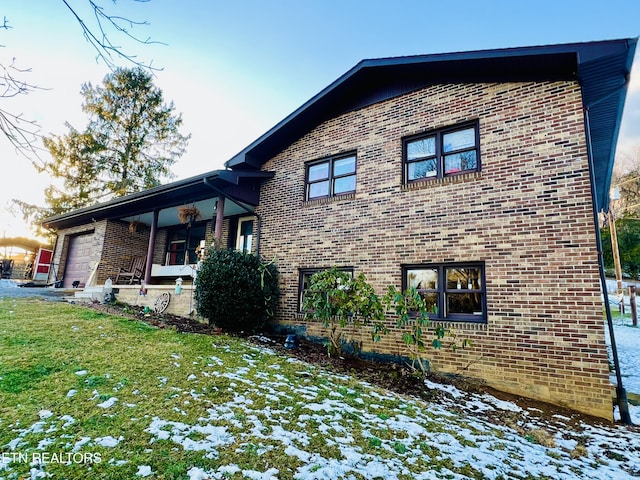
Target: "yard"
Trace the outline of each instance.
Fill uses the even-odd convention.
[[[45,478],[84,479],[320,479],[454,479],[475,478],[568,479],[583,478],[622,479],[640,475],[640,429],[605,423],[566,412],[548,415],[539,408],[497,398],[481,391],[467,392],[450,385],[428,381],[432,400],[397,393],[356,377],[295,358],[266,337],[238,338],[221,335],[186,333],[68,303],[0,297],[0,479]]]

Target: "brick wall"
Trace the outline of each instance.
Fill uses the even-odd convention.
[[[195,310],[194,291],[192,285],[184,284],[180,294],[175,294],[175,284],[172,280],[170,285],[156,285],[146,286],[146,295],[140,295],[140,285],[118,285],[114,286],[114,292],[118,301],[126,303],[135,307],[135,308],[142,309],[146,306],[153,309],[160,296],[165,293],[170,293],[169,303],[164,313],[185,316],[190,316],[193,318],[206,323],[206,321],[197,316]]]
[[[498,389],[562,405],[606,418],[612,418],[612,404],[599,283],[597,252],[591,204],[589,173],[579,85],[571,82],[436,85],[327,120],[263,166],[277,174],[263,186],[258,214],[262,217],[260,236],[261,253],[264,258],[277,258],[283,292],[277,319],[281,325],[306,326],[309,335],[323,335],[321,326],[305,322],[297,313],[299,269],[335,266],[353,266],[356,273],[363,272],[381,295],[389,284],[401,287],[401,264],[483,261],[485,270],[488,322],[484,325],[453,323],[460,335],[472,339],[474,348],[453,354],[446,351],[428,352],[433,369],[482,378]],[[480,172],[402,186],[402,137],[475,119],[479,121],[482,168]],[[357,151],[357,192],[353,195],[336,200],[304,202],[305,162],[348,151]],[[394,355],[406,355],[397,330],[375,345],[363,337],[365,350]]]
[[[150,234],[150,227],[139,223],[135,231],[129,231],[129,223],[117,221],[106,221],[105,239],[102,252],[102,261],[97,273],[97,278],[98,284],[103,284],[110,276],[114,282],[121,267],[128,270],[133,256],[142,256],[146,258]]]
[[[52,262],[54,267],[50,270],[48,283],[54,283],[54,281],[63,279],[65,275],[65,269],[70,241],[72,237],[80,235],[85,235],[89,234],[93,235],[91,252],[92,252],[91,262],[99,262],[105,235],[106,222],[96,222],[89,225],[82,225],[67,229],[58,232]]]

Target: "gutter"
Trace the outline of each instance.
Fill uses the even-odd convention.
[[[601,238],[600,234],[597,207],[596,198],[595,171],[592,153],[592,142],[589,118],[589,107],[585,107],[585,124],[587,139],[588,157],[590,173],[590,179],[592,206],[596,239],[596,244],[598,252],[598,259],[601,287],[603,294],[606,318],[610,337],[614,369],[616,376],[616,398],[620,413],[621,421],[627,425],[632,425],[626,390],[624,389],[615,339],[613,322],[606,282]]]

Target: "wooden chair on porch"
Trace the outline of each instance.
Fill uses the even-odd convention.
[[[133,256],[130,265],[128,269],[120,268],[120,270],[116,276],[114,284],[123,284],[121,283],[129,284],[140,283],[144,277],[145,272],[146,260],[146,256]]]

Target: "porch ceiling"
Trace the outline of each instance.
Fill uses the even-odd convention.
[[[160,228],[180,224],[177,207],[184,205],[184,203],[161,209],[158,216],[158,227]],[[202,215],[201,220],[212,219],[216,212],[216,207],[217,197],[193,202],[189,202],[189,205],[195,205],[200,211]],[[237,215],[248,214],[253,211],[253,207],[236,203],[227,199],[225,205],[223,214],[225,217]],[[153,210],[133,215],[124,216],[119,219],[128,222],[135,221],[150,226],[153,220]]]

